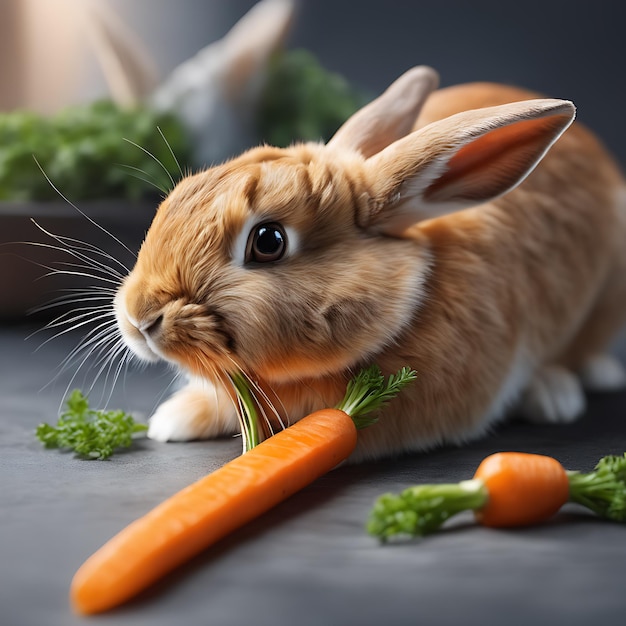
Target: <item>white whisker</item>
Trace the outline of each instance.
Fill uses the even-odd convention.
[[[78,359],[82,359],[76,368],[68,384],[64,397],[66,396],[75,379],[96,350],[105,348],[115,339],[113,331],[115,327],[109,321],[91,330],[85,337],[94,336],[88,341],[81,343],[74,347],[58,366],[56,375],[44,386],[44,389],[54,382],[58,380],[63,373]],[[104,329],[99,331],[97,329]]]
[[[167,175],[171,183],[172,187],[175,187],[175,182],[172,176],[168,170],[160,160],[154,155],[149,151],[140,145],[127,138],[122,138],[127,142],[141,150],[156,162],[163,170]]]
[[[112,368],[116,364],[116,373],[114,376],[114,381],[117,380],[119,368],[123,365],[123,356],[127,349],[125,345],[120,341],[116,341],[107,351],[105,355],[99,359],[98,363],[101,363],[100,367],[95,375],[94,379],[89,389],[91,392],[98,381],[105,371],[106,371],[104,386],[107,387]],[[114,383],[110,388],[109,401],[114,389]]]
[[[90,217],[73,203],[56,187],[39,162],[36,157],[33,157],[38,167],[49,184],[58,195],[81,215],[92,224],[112,239],[136,258],[136,254],[125,244],[118,238]]]
[[[156,126],[158,131],[169,151],[179,171],[181,178],[183,178],[184,174],[180,164],[170,144],[166,138],[160,127]]]
[[[242,368],[241,369],[233,358],[228,355],[228,358],[238,370],[247,380],[251,388],[251,394],[253,388],[265,402],[273,415],[281,426],[282,430],[286,428],[286,426],[282,419],[281,415],[268,395],[258,383],[246,372]],[[261,404],[258,400],[258,396],[253,394],[258,405],[262,408]],[[284,406],[281,403],[281,407],[286,415],[287,413]],[[268,426],[272,428],[270,423],[268,421]],[[278,398],[276,394],[273,395]]]
[[[42,268],[49,270],[42,278],[54,276],[58,275],[73,276],[77,276],[105,282],[110,284],[119,285],[119,281],[92,274],[85,272],[66,270],[51,267],[40,264]]]
[[[110,306],[111,295],[75,297],[66,295],[55,299],[54,300],[33,309],[33,313],[37,313],[59,307],[66,306],[72,304],[81,304],[89,302],[106,301],[108,305],[103,305],[101,307]],[[98,306],[91,307],[95,310],[102,308]]]
[[[149,178],[147,173],[143,170],[139,168],[132,166],[124,164],[116,164],[120,167],[122,167],[128,170],[127,174],[137,179],[142,181],[158,190],[166,196],[169,191]],[[144,174],[146,176],[141,176],[136,173],[137,172]]]
[[[63,270],[65,268],[72,268],[80,270],[86,270],[90,272],[102,272],[108,279],[110,276],[118,286],[123,278],[121,274],[114,273],[92,265],[85,264],[67,261],[61,261],[56,265],[58,265],[57,269]],[[97,276],[97,274],[93,274],[93,276]],[[111,277],[111,273],[113,276]]]
[[[126,274],[130,270],[120,261],[108,253],[96,246],[75,239],[54,234],[41,226],[37,221],[31,218],[31,222],[43,233],[59,243],[60,247],[54,247],[50,244],[46,244],[38,242],[24,242],[30,245],[50,247],[61,251],[81,259],[82,260],[107,270],[121,277],[121,273],[110,266],[87,255],[86,252],[100,256],[114,262],[122,268]]]
[[[38,334],[53,327],[71,323],[70,316],[83,311],[91,312],[91,314],[112,311],[110,301],[106,304],[96,305],[91,305],[83,307],[76,307],[70,310],[64,312],[48,322],[42,327],[33,332],[25,338],[29,339]],[[61,306],[65,303],[63,302],[58,302],[37,308],[32,312],[37,312]],[[87,302],[88,298],[84,299],[78,299],[67,301],[79,304]],[[93,298],[93,300],[99,300],[103,298]]]
[[[106,336],[100,343],[93,346],[91,348],[80,362],[74,373],[70,379],[66,388],[64,396],[67,396],[79,373],[92,356],[99,345],[99,349],[100,349],[107,344]],[[109,341],[115,340],[115,337],[111,337],[111,332],[116,327],[108,323],[108,335]],[[79,357],[80,350],[71,358]]]
[[[121,261],[105,250],[91,243],[64,236],[56,235],[50,232],[50,235],[57,239],[62,244],[76,250],[79,250],[86,253],[91,253],[106,259],[119,266],[126,274],[130,272],[130,269]]]
[[[50,342],[64,335],[88,324],[93,323],[106,318],[111,318],[115,315],[112,311],[106,313],[102,313],[96,316],[85,319],[76,324],[58,332],[43,342],[36,350],[37,351]],[[110,320],[100,325],[95,328],[100,328],[106,325],[112,325],[112,320]]]
[[[46,330],[68,325],[72,325],[71,330],[79,328],[75,323],[87,320],[94,322],[107,317],[112,317],[116,314],[108,307],[95,308],[93,307],[78,307],[59,316],[45,325],[43,329]]]

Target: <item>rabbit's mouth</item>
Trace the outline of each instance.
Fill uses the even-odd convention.
[[[230,371],[238,367],[234,359],[234,339],[225,327],[222,316],[204,306],[179,300],[172,300],[161,306],[136,307],[125,298],[122,288],[115,301],[115,309],[118,327],[125,342],[132,352],[142,360],[149,362],[164,360],[182,367],[196,375],[208,377],[217,370]]]

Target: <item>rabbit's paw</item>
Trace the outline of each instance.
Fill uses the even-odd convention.
[[[230,401],[218,402],[218,395],[215,389],[188,385],[159,406],[149,421],[148,437],[154,440],[162,442],[171,441],[188,441],[196,439],[206,439],[234,432],[237,424],[235,411]]]
[[[578,419],[586,410],[586,399],[580,382],[576,375],[564,368],[557,366],[547,366],[539,370],[522,396],[520,407],[520,413],[527,420],[536,423],[569,423]]]
[[[579,375],[584,388],[589,391],[609,391],[618,390],[626,388],[626,370],[623,364],[616,358],[608,354],[599,354],[590,358],[579,371]]]

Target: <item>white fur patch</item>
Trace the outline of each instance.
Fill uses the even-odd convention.
[[[523,416],[529,421],[536,423],[571,423],[580,417],[586,409],[586,399],[581,385],[576,375],[562,367],[556,366],[546,366],[538,371],[523,397],[520,409]]]
[[[616,358],[608,354],[599,354],[589,359],[580,370],[579,373],[584,388],[590,391],[606,391],[619,390],[626,387],[626,370],[621,362]]]
[[[224,398],[213,385],[205,381],[193,381],[160,405],[149,421],[148,437],[154,440],[162,442],[171,441],[188,441],[198,439],[205,439],[236,432],[238,423],[235,409],[231,402]]]

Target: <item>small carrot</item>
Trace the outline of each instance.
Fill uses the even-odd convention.
[[[239,527],[257,517],[333,468],[352,453],[357,441],[357,429],[375,422],[364,415],[377,409],[416,376],[408,367],[386,380],[376,367],[362,372],[349,383],[346,395],[336,409],[327,409],[315,412],[276,434],[170,498],[120,532],[84,563],[75,575],[71,585],[70,596],[74,609],[81,614],[97,613],[114,607],[129,599],[164,575]]]
[[[583,505],[602,517],[615,521],[626,522],[626,456],[606,456],[599,461],[593,472],[587,473],[565,470],[557,460],[547,456],[515,452],[505,452],[492,455],[484,459],[475,472],[473,479],[454,484],[425,485],[410,487],[398,495],[385,494],[376,501],[367,524],[367,532],[384,540],[397,536],[420,536],[434,532],[449,518],[465,510],[473,510],[477,521],[483,525],[491,527],[509,527],[530,525],[550,519],[567,501]]]

